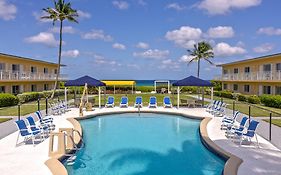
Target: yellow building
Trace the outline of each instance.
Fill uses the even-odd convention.
[[[0,93],[9,93],[16,94],[24,92],[40,91],[47,90],[51,90],[54,85],[57,72],[57,64],[49,62],[43,61],[11,55],[0,53]],[[61,75],[59,80],[66,79],[65,75]]]
[[[260,95],[264,94],[281,95],[281,53],[277,54],[269,55],[250,59],[239,61],[229,63],[220,65],[218,65],[222,67],[222,75],[218,79],[222,82],[222,86],[223,90],[228,90],[245,94],[249,94]]]

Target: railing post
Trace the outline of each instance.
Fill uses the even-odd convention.
[[[40,99],[38,97],[37,104],[38,111],[40,111]]]
[[[271,141],[272,131],[272,113],[270,112],[269,126],[269,141]]]
[[[20,107],[20,102],[18,105],[18,119],[19,121],[21,117],[20,110],[21,110]]]
[[[46,110],[46,117],[48,114],[48,100],[47,96],[45,100]]]
[[[235,114],[235,101],[233,101],[233,118]]]
[[[248,113],[249,119],[249,123],[251,120],[251,106],[249,104],[249,115]]]

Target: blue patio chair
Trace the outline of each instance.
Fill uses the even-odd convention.
[[[209,103],[206,108],[206,111],[209,112],[210,112],[212,108],[216,105],[218,104],[216,103],[220,102],[218,100],[214,100],[213,103]]]
[[[241,112],[237,111],[233,114],[235,115],[231,117],[227,116],[222,119],[221,128],[222,129],[227,129],[228,127],[232,127],[234,124],[237,117],[238,117],[240,113]]]
[[[154,107],[156,108],[157,106],[157,100],[155,96],[151,96],[153,97],[150,97],[149,105],[148,106],[149,108]]]
[[[32,119],[34,118],[30,116],[25,119],[27,120],[29,124],[29,129],[30,127],[31,131],[35,132],[36,131],[41,131],[41,135],[42,133],[44,137],[48,135],[49,131],[50,131],[48,126],[44,125],[41,125],[37,127],[34,119]]]
[[[105,106],[106,107],[114,107],[114,97],[110,96],[109,95],[108,100]]]
[[[20,136],[24,137],[24,143],[26,143],[26,141],[28,141],[31,137],[32,141],[34,147],[34,142],[37,135],[39,135],[41,137],[41,141],[42,141],[42,137],[41,132],[40,130],[32,131],[30,132],[24,120],[17,120],[19,121],[15,121],[15,123],[17,127],[19,132],[18,135],[16,142],[16,147],[18,144],[19,136],[22,135]]]
[[[247,131],[248,132],[244,133],[241,131],[235,131],[236,136],[240,139],[240,146],[242,143],[244,138],[245,138],[251,142],[252,142],[251,140],[254,136],[257,142],[257,146],[259,147],[259,144],[256,133],[257,125],[258,127],[259,122],[254,120],[251,120],[247,129]]]
[[[172,103],[171,102],[170,97],[166,96],[166,98],[165,96],[163,100],[164,108],[169,107],[171,108],[172,107]]]
[[[40,122],[41,126],[45,126],[49,127],[50,130],[54,130],[55,129],[55,125],[53,123],[53,119],[52,117],[44,118],[43,117],[41,112],[40,111],[36,111],[35,114],[38,118]]]
[[[237,126],[233,126],[235,125],[227,127],[226,136],[228,137],[232,137],[236,131],[241,132],[243,131],[248,120],[248,117],[244,116],[241,121],[239,125]]]
[[[123,97],[121,98],[120,107],[126,107],[127,109],[128,105],[128,98],[127,97]]]
[[[143,106],[142,99],[141,95],[140,97],[139,95],[137,98],[136,96],[135,103],[134,107],[139,107],[137,106],[142,107]]]

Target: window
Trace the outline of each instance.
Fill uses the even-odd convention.
[[[37,86],[33,84],[32,86],[31,84],[31,92],[37,91]]]
[[[246,73],[250,73],[250,67],[245,67],[244,72]]]
[[[281,95],[281,86],[276,86],[275,89],[275,94],[277,95]]]
[[[223,84],[223,89],[227,89],[227,84]]]
[[[266,64],[264,65],[263,66],[263,71],[268,72],[272,71],[271,70],[271,64]]]
[[[281,63],[277,63],[276,66],[276,71],[281,71]]]
[[[1,71],[5,70],[5,63],[0,63],[0,71]]]
[[[48,84],[44,84],[44,89],[45,91],[50,89],[48,89]]]
[[[0,93],[5,93],[5,86],[0,86]]]
[[[234,68],[234,74],[238,74],[239,71],[238,68]]]
[[[223,71],[223,74],[228,74],[228,72],[225,68]]]
[[[271,86],[263,86],[263,94],[271,94]]]
[[[244,92],[250,92],[250,85],[244,85]]]
[[[238,84],[233,84],[233,89],[234,91],[238,91]]]
[[[57,69],[55,69],[54,72],[54,74],[57,74]]]
[[[44,74],[48,74],[48,68],[44,68]]]
[[[15,72],[19,72],[20,70],[20,65],[18,64],[12,64],[12,71]]]
[[[12,86],[12,93],[16,95],[17,94],[19,94],[19,89],[20,89],[18,85],[14,85],[16,86]]]
[[[37,68],[33,66],[31,66],[31,73],[36,73],[37,72]]]

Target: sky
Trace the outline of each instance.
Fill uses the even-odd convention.
[[[61,72],[68,75],[70,80],[85,75],[89,75],[99,79],[132,79],[136,80],[145,79],[170,79],[174,80],[181,79],[190,75],[196,75],[197,69],[197,63],[187,64],[191,58],[186,50],[192,49],[194,44],[205,40],[212,45],[215,56],[210,59],[216,65],[280,52],[279,44],[281,40],[281,15],[280,10],[281,0],[155,0],[64,0],[71,3],[73,8],[77,10],[79,15],[78,19],[79,23],[71,23],[64,20],[62,63],[66,65]],[[48,7],[53,7],[53,0],[0,0],[0,52],[15,55],[53,62],[57,62],[59,33],[58,22],[53,26],[52,21],[40,19],[45,15],[41,9]],[[221,69],[204,61],[201,63],[200,78],[209,80],[221,74]]]

